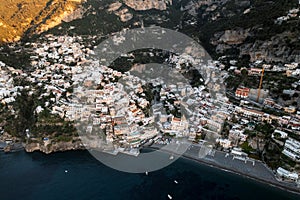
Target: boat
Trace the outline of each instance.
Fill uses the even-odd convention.
[[[172,197],[169,193],[168,195],[168,198],[171,199],[172,199]]]
[[[172,160],[174,159],[174,156],[172,154],[169,159]]]
[[[146,171],[145,174],[148,175],[148,171]]]
[[[68,170],[65,170],[65,173],[68,173]]]
[[[173,181],[175,182],[173,183],[178,184],[178,181],[176,180]]]

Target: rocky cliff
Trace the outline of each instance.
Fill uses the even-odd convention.
[[[20,40],[24,33],[39,33],[49,29],[59,24],[63,19],[68,21],[73,18],[72,14],[78,7],[81,4],[82,0],[12,0],[10,1],[2,1],[0,5],[0,43],[7,42],[12,42]],[[79,16],[81,12],[76,11],[75,15]]]
[[[206,49],[212,54],[223,55],[239,58],[245,56],[249,57],[249,61],[254,61],[258,59],[268,62],[300,62],[299,53],[300,48],[299,37],[300,32],[299,25],[299,2],[296,0],[279,0],[265,1],[247,0],[243,1],[229,0],[227,1],[203,1],[201,6],[196,12],[199,17],[197,22],[200,33],[200,41],[202,41]]]

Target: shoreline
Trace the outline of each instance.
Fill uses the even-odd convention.
[[[300,195],[300,189],[295,186],[291,186],[287,185],[289,183],[283,182],[279,182],[275,177],[274,173],[272,171],[272,175],[274,179],[267,180],[264,178],[260,177],[256,174],[252,175],[251,173],[247,173],[225,166],[225,164],[219,163],[212,157],[213,159],[198,158],[190,153],[189,155],[187,150],[183,155],[180,155],[175,152],[168,151],[159,147],[162,145],[158,145],[154,146],[155,144],[154,145],[146,146],[141,147],[141,149],[146,149],[157,150],[163,153],[170,153],[180,157],[197,163],[224,171],[244,177],[250,179],[259,183],[268,185],[273,187],[279,189],[299,195]],[[51,152],[50,154],[57,152],[78,151],[86,150],[89,151],[89,149],[84,148],[86,149],[70,149],[68,150]],[[31,152],[27,152],[25,148],[21,149],[19,149],[15,151],[14,150],[10,151],[12,153],[24,150],[25,153],[33,153]],[[271,170],[265,166],[261,161],[257,160],[255,162],[263,164],[265,170],[269,170],[271,173]],[[46,155],[48,155],[44,152],[40,151],[39,152],[43,153]],[[6,151],[0,150],[4,152],[4,153],[8,153]],[[195,147],[199,149],[199,146]],[[224,154],[224,152],[221,153]],[[217,152],[220,153],[222,152]]]
[[[273,187],[279,189],[289,192],[299,195],[300,195],[300,189],[298,189],[295,187],[290,187],[287,185],[283,185],[287,183],[277,181],[277,183],[275,182],[269,181],[250,174],[244,173],[240,171],[229,168],[216,163],[209,160],[202,159],[193,157],[191,155],[187,155],[185,152],[183,155],[179,155],[176,153],[164,150],[162,150],[158,147],[148,146],[143,148],[148,149],[157,150],[166,153],[171,153],[188,160],[205,165],[206,166],[218,169],[224,171],[234,174],[250,179],[259,183],[268,185]]]

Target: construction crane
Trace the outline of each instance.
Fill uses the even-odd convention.
[[[263,66],[260,80],[259,88],[258,89],[257,100],[255,101],[259,102],[260,95],[263,81],[264,71],[265,70]]]

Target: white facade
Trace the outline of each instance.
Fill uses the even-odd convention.
[[[274,134],[278,133],[279,135],[280,133],[280,137],[283,138],[287,138],[288,136],[288,134],[286,132],[278,130],[275,130],[273,134],[272,133],[272,138],[274,138]]]
[[[300,142],[291,138],[288,138],[285,143],[284,149],[282,153],[292,159],[296,161],[300,161]]]
[[[298,174],[296,173],[291,172],[280,167],[277,169],[277,174],[282,177],[283,177],[296,181],[298,180]]]

